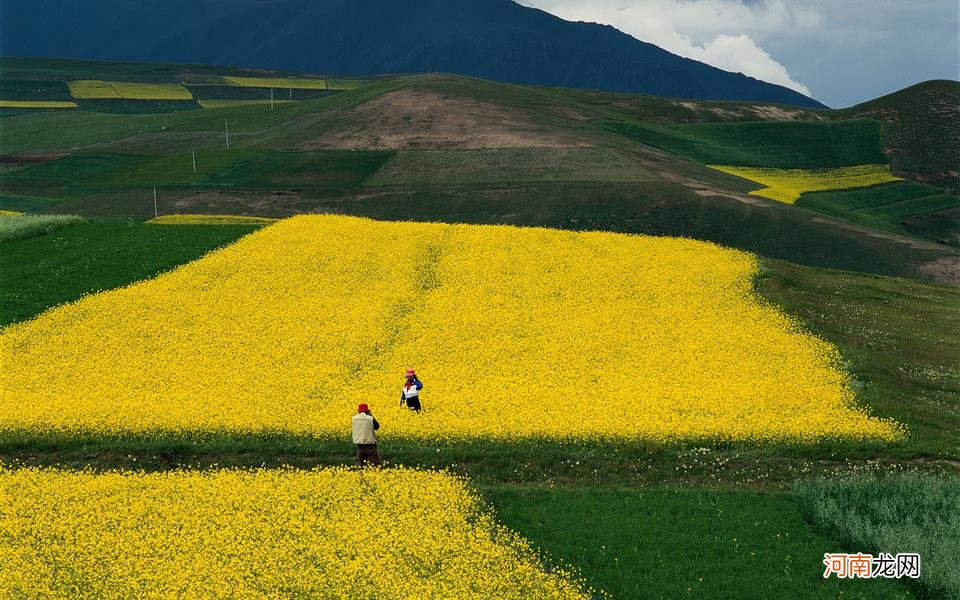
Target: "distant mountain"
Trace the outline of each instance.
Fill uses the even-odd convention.
[[[3,56],[28,56],[225,65],[348,75],[427,72],[448,72],[507,82],[643,93],[672,97],[721,100],[749,100],[823,108],[823,104],[792,90],[680,57],[605,25],[567,22],[542,11],[517,5],[513,0],[136,0],[0,0],[0,50]]]

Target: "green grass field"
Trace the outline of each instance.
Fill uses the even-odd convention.
[[[835,118],[877,118],[882,120],[886,147],[890,148],[892,166],[895,174],[913,175],[922,181],[950,189],[956,194],[960,191],[960,177],[956,168],[960,160],[960,113],[955,109],[960,103],[960,81],[935,80],[921,83],[877,99],[834,113]]]
[[[576,182],[594,181],[601,182],[632,182],[655,181],[655,177],[635,161],[613,150],[605,148],[552,148],[522,149],[463,150],[459,151],[401,151],[391,160],[367,183],[371,186],[465,186],[500,183],[538,182],[542,181],[553,182],[563,181]]]
[[[960,206],[960,198],[945,192],[940,188],[910,183],[898,183],[856,190],[805,193],[798,202],[798,205],[858,224],[902,234],[913,234],[945,244],[960,245],[960,221],[957,217],[957,210]]]
[[[291,152],[248,149],[218,150],[156,156],[112,154],[75,154],[56,160],[19,170],[8,175],[6,184],[13,186],[36,182],[61,184],[70,188],[87,189],[147,188],[153,186],[182,186],[262,188],[296,186],[359,186],[380,169],[394,155],[389,152],[361,152],[337,151]],[[194,156],[196,160],[196,173],[194,169]]]
[[[786,495],[749,492],[714,493],[697,489],[553,487],[502,486],[485,490],[499,517],[562,562],[578,566],[588,581],[617,598],[670,598],[689,597],[712,598],[910,598],[909,592],[896,582],[823,580],[819,567],[825,548],[840,548],[833,538],[809,530],[798,507]]]
[[[888,159],[881,150],[881,124],[871,120],[853,120],[849,121],[799,121],[685,124],[666,127],[649,124],[602,121],[599,126],[633,141],[640,142],[688,159],[705,164],[803,169],[811,169],[887,163]]]
[[[87,293],[119,287],[157,274],[194,259],[215,248],[229,243],[254,230],[256,226],[236,225],[199,226],[186,225],[174,227],[154,226],[136,222],[88,222],[29,239],[4,242],[0,254],[0,270],[4,275],[2,279],[0,326],[32,318],[48,308],[78,299]]]

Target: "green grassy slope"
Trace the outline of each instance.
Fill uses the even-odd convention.
[[[872,120],[854,120],[850,121],[787,121],[696,124],[687,124],[664,127],[640,123],[601,121],[598,125],[621,136],[661,149],[681,157],[705,164],[808,169],[887,163],[887,158],[881,150],[880,123]]]
[[[200,226],[187,225],[163,226],[131,222],[92,222],[77,225],[36,238],[3,243],[0,249],[0,270],[3,274],[0,290],[0,327],[31,318],[56,305],[76,300],[88,293],[119,287],[149,277],[195,259],[215,248],[225,245],[254,230],[256,226],[234,225]]]
[[[960,197],[952,195],[939,188],[910,183],[897,183],[855,190],[805,193],[797,203],[800,206],[855,223],[900,234],[912,234],[945,244],[960,246],[960,220],[957,216],[960,205]]]
[[[960,81],[935,80],[922,83],[874,100],[830,114],[834,118],[867,118],[878,119],[884,123],[884,145],[890,156],[894,173],[924,183],[928,183],[960,191],[960,175],[957,170],[960,163]]]
[[[163,212],[220,212],[280,216],[315,210],[393,218],[495,222],[693,236],[804,264],[915,277],[924,276],[917,267],[949,253],[949,249],[913,245],[823,223],[805,210],[769,204],[760,210],[725,197],[749,190],[739,179],[709,173],[688,161],[808,167],[884,161],[879,120],[823,120],[836,114],[746,103],[688,102],[654,97],[510,85],[460,77],[427,75],[385,78],[336,95],[270,107],[261,105],[214,110],[180,110],[173,104],[120,102],[109,111],[32,112],[4,118],[0,155],[69,155],[46,164],[7,169],[0,181],[0,198],[60,199],[60,204],[43,210],[112,217],[152,216],[152,187],[159,188]],[[376,119],[391,119],[389,114],[356,115],[352,108],[400,89],[430,92],[445,98],[482,102],[526,124],[521,128],[593,147],[465,150],[430,150],[430,131],[424,131],[415,151],[402,151],[392,157],[352,151],[325,155],[306,150],[326,141],[330,132],[359,124],[377,129]],[[122,80],[196,82],[201,90],[217,90],[210,77],[230,70],[172,65],[137,65],[18,59],[4,62],[4,77],[15,85],[90,76]],[[878,227],[890,233],[949,243],[957,221],[947,198],[939,199],[944,210],[907,213],[916,203],[875,210],[845,209],[842,199],[800,202],[802,206],[863,226]],[[193,174],[191,153],[198,155],[197,173]],[[664,148],[677,156],[663,156],[654,147]],[[228,127],[231,149],[225,149]]]
[[[942,478],[917,474],[909,474],[896,477],[861,476],[846,478],[801,480],[794,488],[793,493],[807,516],[823,531],[830,532],[844,541],[845,546],[858,548],[867,553],[880,554],[916,553],[920,558],[920,577],[905,579],[907,583],[916,588],[922,597],[937,598],[960,598],[960,478]]]
[[[394,155],[390,152],[318,151],[298,152],[251,149],[224,150],[216,149],[195,153],[169,154],[154,156],[111,154],[76,154],[16,171],[7,176],[5,183],[8,187],[18,187],[29,183],[62,185],[66,194],[73,190],[138,188],[182,186],[263,188],[309,186],[353,186],[361,184],[374,174]]]

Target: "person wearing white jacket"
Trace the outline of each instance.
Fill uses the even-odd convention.
[[[402,387],[400,401],[401,406],[405,404],[411,409],[419,413],[421,412],[421,405],[419,395],[423,387],[422,383],[418,378],[413,368],[406,370],[406,380]]]

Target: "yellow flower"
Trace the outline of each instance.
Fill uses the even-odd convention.
[[[750,192],[750,195],[768,198],[789,204],[795,203],[803,193],[819,191],[836,190],[865,187],[902,180],[892,175],[888,165],[860,165],[858,166],[812,170],[794,169],[783,169],[755,167],[712,166],[714,169],[762,184],[766,188]]]
[[[0,340],[0,429],[17,431],[163,434],[183,432],[278,432],[316,436],[345,436],[358,403],[369,403],[383,426],[382,435],[424,439],[621,438],[652,441],[694,439],[811,442],[828,438],[895,440],[902,432],[898,425],[872,418],[857,407],[833,346],[802,331],[796,322],[754,296],[751,282],[758,269],[753,255],[691,240],[506,227],[378,222],[337,216],[302,216],[277,223],[165,275],[118,290],[97,294],[1,331]],[[404,369],[415,366],[424,383],[422,415],[412,414],[398,404]]]
[[[140,473],[111,472],[100,474],[27,468],[13,471],[0,467],[0,593],[3,597],[192,598],[334,597],[339,598],[585,598],[588,591],[566,571],[543,572],[540,557],[523,538],[499,525],[460,479],[441,473],[401,469],[361,471],[339,469]]]

